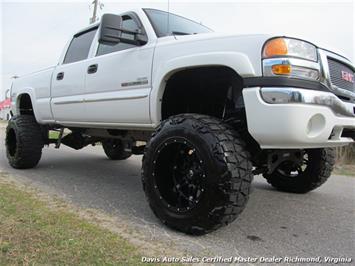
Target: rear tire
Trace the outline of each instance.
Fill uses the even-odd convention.
[[[313,149],[305,150],[305,154],[306,154],[308,158],[305,162],[306,165],[299,166],[294,166],[294,171],[299,174],[290,175],[292,168],[291,164],[287,166],[287,161],[283,163],[271,174],[264,174],[264,176],[271,185],[277,189],[281,191],[296,193],[306,193],[319,187],[324,183],[325,183],[330,176],[334,166],[335,162],[335,148],[324,148],[322,149]],[[300,167],[304,167],[303,171]],[[284,169],[288,167],[288,170]],[[300,170],[297,172],[297,168]]]
[[[40,160],[44,143],[41,129],[39,125],[36,121],[35,117],[28,115],[20,115],[14,117],[10,120],[6,129],[6,137],[5,142],[6,148],[6,152],[9,163],[13,168],[19,169],[23,169],[32,168],[36,166]]]
[[[234,221],[246,206],[250,190],[250,186],[253,176],[251,163],[243,141],[233,129],[218,119],[204,115],[194,114],[180,114],[163,121],[151,138],[146,147],[143,159],[142,176],[143,187],[151,208],[155,214],[163,223],[172,228],[189,234],[198,235],[205,234]]]
[[[112,160],[124,160],[130,157],[133,154],[130,152],[125,150],[125,149],[130,148],[130,144],[119,139],[109,139],[102,141],[102,146],[107,157]]]

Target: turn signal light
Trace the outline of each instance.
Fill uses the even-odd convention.
[[[276,56],[287,55],[288,53],[288,47],[286,42],[284,38],[276,38],[267,42],[264,48],[263,55],[264,59],[265,58]]]
[[[272,72],[277,75],[287,75],[291,74],[292,70],[292,67],[289,65],[273,65],[272,68]]]

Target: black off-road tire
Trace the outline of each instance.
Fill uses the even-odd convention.
[[[119,139],[109,139],[102,141],[102,146],[105,153],[108,158],[112,160],[124,160],[130,157],[133,154],[130,152],[125,150],[125,148],[127,148],[128,143],[126,143]]]
[[[41,129],[34,116],[28,115],[20,115],[12,118],[8,123],[6,130],[6,137],[5,142],[6,148],[6,152],[9,163],[13,168],[20,169],[25,169],[32,168],[36,166],[40,160],[42,153],[42,149],[44,145],[43,135]]]
[[[331,174],[335,163],[335,148],[323,148],[321,149],[312,149],[306,150],[308,157],[308,164],[304,172],[297,176],[293,177],[286,176],[280,173],[277,168],[272,174],[264,174],[264,176],[271,185],[277,189],[281,191],[296,193],[306,193],[315,189],[319,187],[327,181]]]
[[[243,141],[233,129],[218,119],[204,115],[194,114],[181,114],[169,118],[161,123],[147,144],[143,158],[142,175],[143,188],[151,208],[156,216],[165,224],[174,229],[193,235],[202,235],[217,229],[234,221],[245,207],[249,196],[251,183],[253,178],[251,162]],[[196,206],[181,211],[166,203],[157,189],[157,175],[155,174],[158,162],[155,157],[167,143],[172,143],[177,140],[185,140],[196,149],[201,159],[200,163],[205,171],[204,189]],[[169,178],[169,176],[162,177]]]

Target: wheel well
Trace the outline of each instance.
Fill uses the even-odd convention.
[[[162,100],[162,120],[166,119],[171,116],[183,113],[195,113],[204,114],[224,119],[228,112],[235,111],[238,103],[240,103],[239,108],[244,109],[242,97],[243,81],[242,77],[237,74],[233,69],[223,66],[213,66],[209,67],[201,67],[182,70],[172,75],[167,82]]]
[[[27,94],[23,94],[19,96],[18,101],[19,114],[34,115],[32,102],[30,96]]]

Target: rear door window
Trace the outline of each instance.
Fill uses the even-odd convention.
[[[74,36],[74,37],[71,42],[67,51],[63,64],[66,64],[75,62],[87,59],[90,50],[91,44],[93,40],[97,30],[97,28],[95,28],[88,31],[87,31]]]

